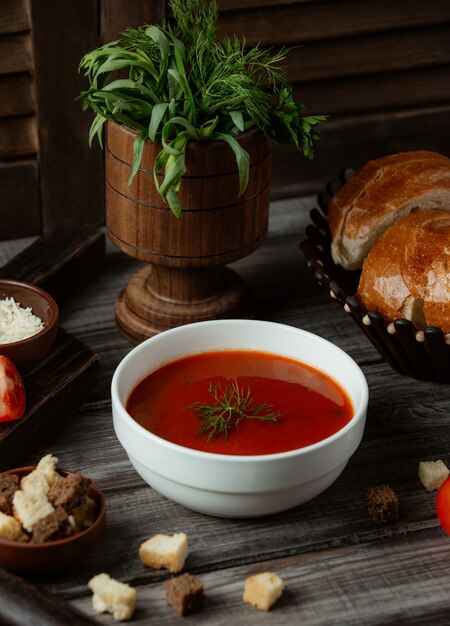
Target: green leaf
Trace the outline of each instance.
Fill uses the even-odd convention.
[[[145,133],[141,132],[136,137],[133,144],[133,162],[131,174],[128,181],[128,185],[132,185],[131,184],[139,168],[141,163],[143,150],[145,142],[146,137]]]
[[[166,198],[170,208],[177,219],[180,219],[182,216],[182,211],[176,191],[174,189],[170,189],[166,194]]]
[[[169,106],[169,103],[159,103],[154,106],[152,112],[149,127],[148,134],[150,141],[154,142],[161,122]]]
[[[230,146],[235,154],[239,175],[239,196],[243,195],[248,183],[250,159],[249,154],[244,150],[236,139],[236,138],[229,134],[221,133],[214,133],[213,138],[221,139],[227,142]]]
[[[159,172],[164,169],[166,165],[170,155],[163,150],[157,155],[157,156],[154,162],[153,167],[153,175],[155,186],[160,194],[160,185],[158,177]]]
[[[205,140],[209,139],[212,134],[217,126],[220,120],[219,116],[216,116],[215,118],[206,122],[200,127],[199,138]]]
[[[158,26],[154,25],[149,25],[145,30],[145,34],[149,37],[158,45],[161,55],[161,59],[163,63],[167,62],[169,55],[170,51],[169,40],[167,36],[162,29]]]
[[[186,76],[181,74],[175,69],[169,69],[168,74],[174,78],[179,84],[186,99],[188,106],[187,113],[195,124],[196,114],[196,110],[195,101],[192,92],[186,79]]]
[[[240,132],[244,132],[244,120],[243,115],[241,111],[230,111],[230,116],[233,122]]]
[[[176,187],[179,183],[182,176],[186,173],[185,158],[184,152],[178,156],[170,155],[166,165],[165,177],[160,187],[160,193],[164,196],[168,189],[172,188],[177,191]]]
[[[101,131],[104,123],[106,122],[106,118],[99,113],[97,113],[91,125],[89,133],[89,147],[91,147],[94,136],[97,135],[98,140],[101,147],[103,148],[102,139],[102,135]]]
[[[184,127],[189,133],[192,139],[198,139],[198,134],[196,130],[192,124],[186,119],[178,116],[171,119],[167,121],[167,127],[170,127],[171,125],[176,126],[178,125]]]
[[[136,81],[128,79],[119,79],[105,85],[102,89],[102,91],[112,91],[118,89],[137,89]]]

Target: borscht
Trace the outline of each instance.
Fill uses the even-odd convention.
[[[353,405],[343,388],[325,373],[311,366],[289,357],[249,350],[222,350],[195,354],[172,361],[150,373],[131,391],[126,404],[127,411],[142,427],[165,440],[190,448],[219,454],[240,455],[274,454],[311,445],[329,437],[344,427],[353,418]]]

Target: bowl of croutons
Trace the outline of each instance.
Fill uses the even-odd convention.
[[[57,467],[58,458],[48,454],[41,459],[37,466],[23,467],[9,470],[0,474],[0,566],[17,573],[28,574],[46,573],[68,568],[84,558],[93,548],[102,535],[106,521],[106,510],[105,499],[99,488],[89,479],[79,473]]]

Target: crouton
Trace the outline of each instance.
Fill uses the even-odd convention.
[[[90,487],[91,481],[78,473],[73,473],[61,478],[61,477],[53,484],[48,493],[48,500],[55,506],[62,506],[68,512],[72,513],[73,509],[81,505],[84,501]]]
[[[14,493],[13,500],[13,513],[17,520],[22,524],[23,528],[29,532],[31,532],[34,524],[40,519],[46,516],[54,510],[54,507],[50,504],[46,498],[46,496],[40,493],[37,494],[25,493],[19,490]]]
[[[12,511],[12,508],[9,499],[4,496],[4,495],[0,494],[0,512],[5,513],[3,514],[11,515]]]
[[[39,462],[36,469],[44,475],[50,487],[61,477],[56,471],[56,466],[58,462],[58,458],[50,454],[46,454]]]
[[[72,510],[71,515],[73,522],[75,526],[78,530],[82,530],[87,528],[91,526],[94,522],[96,518],[97,514],[97,504],[92,498],[86,497],[85,501],[79,506]]]
[[[59,506],[51,513],[40,519],[33,525],[32,532],[32,539],[33,543],[42,543],[51,540],[61,539],[74,534],[75,530],[70,523],[66,512],[63,508]]]
[[[94,611],[98,613],[108,612],[113,614],[114,619],[118,621],[125,621],[131,618],[135,608],[137,594],[135,589],[112,578],[107,573],[102,573],[95,576],[89,581],[88,585],[93,592],[92,602]]]
[[[431,491],[438,490],[441,485],[449,476],[449,470],[442,460],[435,460],[437,461],[420,462],[419,464],[418,475],[421,482],[427,491]]]
[[[182,617],[202,607],[205,599],[205,596],[202,583],[198,578],[188,573],[178,576],[166,581],[166,595],[168,604],[172,605]]]
[[[188,554],[188,538],[185,533],[181,532],[170,536],[162,534],[158,534],[152,537],[140,545],[139,554],[142,563],[146,566],[155,569],[167,568],[170,572],[175,573],[181,571],[183,567]]]
[[[284,581],[275,573],[269,572],[265,572],[246,578],[243,599],[244,601],[261,610],[268,611],[282,594],[284,587]]]
[[[20,539],[22,534],[22,529],[18,521],[12,516],[0,512],[0,538],[13,541]]]
[[[45,476],[42,472],[36,469],[31,472],[27,475],[22,478],[20,482],[20,487],[23,492],[33,494],[41,494],[46,497],[48,493],[49,489],[49,485]]]
[[[383,484],[369,488],[367,492],[366,499],[368,512],[373,521],[379,524],[397,521],[399,517],[398,514],[398,500],[396,495],[389,485]]]
[[[19,479],[18,475],[14,474],[0,473],[0,495],[2,495],[10,501],[12,501],[12,498],[15,491],[19,489]]]

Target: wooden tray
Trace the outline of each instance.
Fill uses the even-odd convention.
[[[27,396],[27,411],[22,419],[0,425],[0,471],[23,463],[28,454],[45,440],[50,432],[66,422],[78,409],[86,398],[86,389],[90,388],[99,370],[99,356],[64,330],[60,328],[54,346],[44,360],[24,377]],[[88,228],[84,229],[66,229],[41,237],[0,269],[0,277],[26,281],[38,285],[49,292],[60,305],[64,299],[73,294],[101,271],[104,259],[104,235],[101,230]]]

